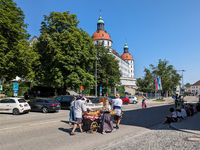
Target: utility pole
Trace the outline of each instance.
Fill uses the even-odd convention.
[[[95,86],[95,97],[97,97],[97,53],[96,51],[96,55],[95,66],[95,83],[96,81]]]

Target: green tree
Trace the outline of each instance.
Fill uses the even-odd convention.
[[[97,85],[103,87],[113,87],[117,84],[120,84],[120,78],[121,74],[119,69],[118,60],[116,60],[114,56],[109,53],[109,48],[111,47],[106,47],[101,44],[103,43],[100,43],[95,45],[96,49],[97,57]],[[92,72],[93,75],[95,75],[95,65],[94,63],[94,68]]]
[[[145,68],[144,73],[145,71],[145,75],[143,79],[142,78],[138,78],[136,83],[138,87],[138,91],[144,91],[142,92],[150,91],[154,91],[155,89],[154,77],[156,76],[160,76],[161,77],[162,91],[166,92],[168,91],[172,91],[173,87],[177,87],[175,86],[179,85],[179,82],[181,78],[181,76],[176,72],[178,71],[174,70],[172,65],[168,65],[169,62],[165,60],[163,62],[160,58],[158,65],[156,66],[150,64],[150,69]]]
[[[180,82],[181,77],[177,72],[174,68],[173,70],[173,65],[168,65],[169,62],[165,60],[163,61],[160,59],[159,58],[159,62],[157,66],[155,66],[151,64],[150,66],[152,70],[152,74],[158,76],[162,77],[161,78],[162,87],[162,91],[166,92],[168,91],[172,91],[172,89],[178,85],[179,85],[179,80]]]
[[[185,86],[186,88],[191,87],[191,84],[190,83],[186,83]]]
[[[145,92],[149,91],[153,91],[154,89],[153,75],[151,71],[148,69],[146,68],[144,69],[145,75],[143,79],[142,78],[138,78],[136,82],[136,84],[138,87],[138,91]]]
[[[65,90],[68,86],[68,88],[72,88],[77,89],[81,84],[85,88],[89,87],[95,83],[94,76],[90,74],[90,72],[93,66],[94,62],[96,58],[95,53],[95,48],[93,43],[93,39],[82,29],[77,27],[79,22],[75,14],[71,14],[67,11],[62,13],[58,12],[50,12],[50,16],[44,15],[44,21],[41,23],[42,25],[40,30],[41,34],[37,42],[34,46],[35,51],[39,54],[39,63],[36,63],[35,66],[36,80],[42,84],[50,86],[57,88],[62,86]]]
[[[29,44],[27,40],[28,40],[30,35],[28,34],[26,30],[27,26],[28,25],[23,22],[25,17],[22,10],[18,7],[17,8],[17,4],[12,1],[14,0],[1,0],[0,3],[0,59],[1,57],[0,66],[0,77],[4,77],[7,80],[15,78],[17,76],[24,77],[30,72],[31,66],[31,62],[33,58],[34,54],[30,48],[29,49]]]

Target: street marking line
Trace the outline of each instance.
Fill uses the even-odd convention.
[[[18,126],[16,127],[4,128],[0,129],[0,131],[3,130],[7,130],[12,129],[21,128],[23,126]]]
[[[44,124],[51,123],[58,122],[58,120],[56,121],[52,121],[40,123],[34,124],[29,124],[29,126],[41,125]]]

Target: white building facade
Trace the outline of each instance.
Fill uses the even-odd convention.
[[[192,85],[191,86],[191,93],[193,93],[195,95],[200,95],[200,80],[198,81]]]
[[[109,34],[104,29],[104,23],[101,13],[97,23],[97,30],[92,36],[92,37],[94,40],[94,44],[98,44],[99,42],[103,43],[103,45],[107,47],[108,45],[110,48],[110,52],[115,58],[115,59],[119,61],[119,70],[121,71],[121,75],[120,82],[122,83],[120,84],[125,86],[125,91],[130,93],[133,95],[135,94],[136,86],[136,79],[134,79],[134,60],[132,56],[129,52],[129,48],[126,42],[125,41],[124,49],[124,53],[120,56],[116,51],[112,49],[112,45],[113,43],[111,39]]]

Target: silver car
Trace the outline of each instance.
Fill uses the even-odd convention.
[[[135,96],[127,96],[127,97],[130,101],[130,103],[135,104],[139,103],[138,102],[138,98]]]

